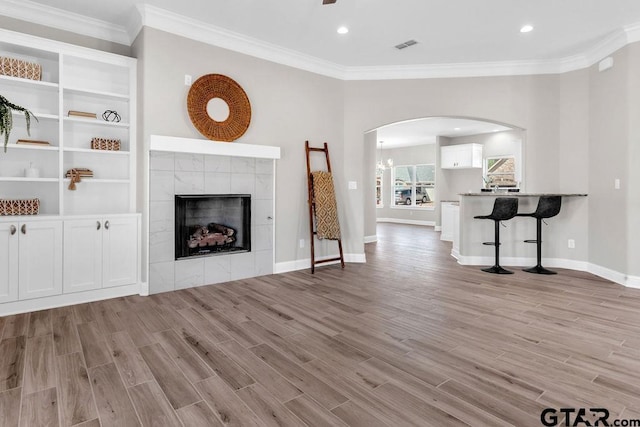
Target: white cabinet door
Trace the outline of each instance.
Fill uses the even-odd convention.
[[[19,223],[0,223],[0,303],[15,301],[18,299],[18,243],[19,236],[17,231]]]
[[[453,206],[452,212],[453,232],[453,237],[452,250],[453,254],[456,254],[456,259],[459,254],[460,230],[460,210],[459,206]]]
[[[444,169],[471,168],[482,168],[482,144],[470,143],[472,144],[461,144],[441,147],[441,168]]]
[[[457,150],[456,146],[442,146],[441,149],[441,168],[446,169],[456,168],[457,156]]]
[[[473,153],[472,149],[471,144],[460,145],[456,153],[457,157],[456,158],[456,168],[470,168],[472,165],[472,157]]]
[[[99,289],[102,282],[102,246],[103,228],[101,219],[85,219],[81,220],[64,220],[64,283],[63,287],[65,293]]]
[[[441,235],[440,239],[443,241],[453,241],[453,204],[444,202],[441,206]]]
[[[483,146],[480,144],[470,144],[472,145],[471,152],[471,162],[470,167],[475,168],[482,168],[483,166]]]
[[[112,287],[137,283],[138,271],[138,224],[137,217],[127,217],[117,218],[105,218],[104,222],[103,243],[103,287]]]
[[[63,249],[62,242],[62,221],[35,221],[20,223],[19,236],[19,258],[18,262],[19,272],[19,300],[62,294],[62,253]]]

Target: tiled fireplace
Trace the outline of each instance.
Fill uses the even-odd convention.
[[[244,144],[232,144],[209,141],[162,137],[161,143],[155,143],[152,136],[149,163],[149,285],[150,294],[264,275],[273,273],[274,259],[273,225],[274,209],[274,159],[279,157],[279,150],[275,147],[251,146]],[[176,214],[186,210],[195,217],[176,226]],[[194,141],[195,148],[187,148],[190,152],[171,152],[172,141],[177,149],[185,150],[186,142]],[[251,157],[252,153],[246,147],[258,147],[255,151],[259,157],[266,151],[271,158]],[[195,247],[183,252],[177,248],[182,240]],[[249,215],[248,227],[244,228],[241,220],[236,219],[242,215]],[[180,198],[184,204],[179,210],[176,203]],[[205,213],[195,213],[196,207],[203,208]],[[233,155],[232,149],[239,149],[239,155]],[[205,240],[213,245],[204,247]]]

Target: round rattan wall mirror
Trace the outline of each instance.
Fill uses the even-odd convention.
[[[190,119],[198,131],[204,136],[211,140],[231,142],[242,136],[249,126],[251,118],[251,107],[248,97],[239,84],[229,77],[218,74],[208,74],[197,79],[190,88],[187,99],[187,106]],[[211,101],[224,104],[229,108],[223,114],[212,117]]]

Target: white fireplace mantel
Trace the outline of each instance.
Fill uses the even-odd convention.
[[[281,151],[280,147],[238,143],[231,143],[200,139],[177,137],[154,135],[150,135],[150,151],[159,151],[181,153],[191,153],[215,155],[226,156],[245,157],[271,159],[280,159],[281,155]]]

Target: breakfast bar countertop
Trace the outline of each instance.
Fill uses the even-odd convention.
[[[529,197],[552,196],[575,197],[584,197],[588,195],[585,193],[534,193],[518,192],[499,191],[495,192],[473,192],[459,193],[460,196],[500,196],[523,197]]]

